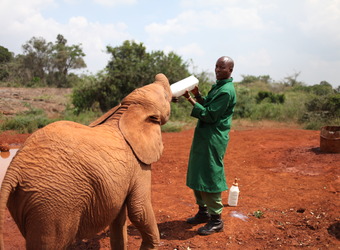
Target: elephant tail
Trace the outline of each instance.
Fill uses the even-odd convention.
[[[3,237],[4,227],[5,214],[6,208],[10,193],[15,189],[19,182],[18,176],[19,176],[14,169],[10,169],[10,167],[9,167],[4,178],[1,186],[0,197],[0,250],[4,250],[4,241]]]

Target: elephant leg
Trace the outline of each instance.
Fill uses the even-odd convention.
[[[160,240],[159,232],[156,220],[150,200],[148,201],[144,201],[142,204],[137,202],[136,204],[130,203],[128,206],[129,218],[136,227],[140,232],[142,237],[142,244],[140,249],[158,249],[158,247]]]
[[[126,204],[124,204],[116,218],[110,225],[110,239],[111,249],[120,250],[126,250],[127,248],[127,225],[126,221],[127,217],[127,213]]]

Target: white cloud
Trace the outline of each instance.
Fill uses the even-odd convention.
[[[247,9],[237,8],[233,8],[231,9],[227,9],[227,17],[228,23],[231,27],[256,30],[264,29],[265,25],[262,19],[259,14],[257,9]],[[220,13],[220,20],[221,22],[225,18],[223,14],[223,12]]]
[[[164,24],[158,23],[155,22],[150,24],[145,27],[145,31],[149,34],[151,40],[158,42],[164,40],[161,38],[167,35],[171,35],[169,36],[178,35],[183,35],[188,33],[189,32],[198,29],[195,26],[196,13],[192,11],[187,11],[189,12],[184,12],[172,19],[167,20]]]
[[[224,9],[223,8],[216,12],[209,10],[200,11],[192,10],[185,11],[179,14],[174,18],[166,20],[164,23],[156,22],[150,24],[145,27],[145,31],[149,34],[149,39],[155,42],[159,42],[166,40],[167,36],[183,36],[189,34],[196,33],[208,28],[208,29],[217,31],[221,30],[234,29],[259,30],[264,30],[266,26],[256,9],[228,8]]]
[[[108,61],[109,55],[106,54],[106,46],[110,45],[114,47],[120,45],[124,40],[131,39],[131,37],[127,31],[127,27],[125,23],[109,24],[101,24],[97,22],[90,22],[84,17],[75,17],[70,19],[69,23],[63,28],[64,33],[62,33],[68,40],[68,44],[77,44],[81,43],[83,50],[86,55],[85,59],[88,67],[94,73],[99,70],[103,69],[106,65]]]
[[[109,7],[120,5],[132,5],[138,2],[136,1],[138,0],[94,0],[95,3],[106,6],[111,6]]]
[[[69,22],[69,23],[71,27],[75,27],[76,29],[81,28],[87,27],[88,26],[88,22],[86,18],[81,16],[79,17],[72,17]]]
[[[109,56],[105,53],[107,45],[120,46],[125,39],[140,41],[145,44],[148,50],[162,50],[166,52],[173,51],[183,57],[184,60],[192,59],[194,64],[201,69],[213,69],[216,59],[225,53],[233,57],[236,63],[235,73],[260,75],[267,74],[282,78],[294,70],[301,73],[301,81],[312,82],[319,78],[337,84],[340,53],[340,0],[285,0],[266,1],[260,0],[182,0],[163,2],[157,5],[152,1],[124,0],[0,0],[0,44],[16,54],[22,53],[21,46],[34,36],[43,38],[54,43],[57,35],[61,34],[68,40],[68,44],[82,44],[88,69],[94,72],[105,67]]]
[[[303,64],[302,73],[304,72],[309,75],[311,80],[307,83],[312,84],[318,84],[322,81],[326,81],[332,84],[332,86],[340,86],[339,70],[340,68],[340,59],[334,61],[330,61],[324,60],[317,58],[313,58],[307,62],[305,66]]]
[[[105,68],[109,56],[105,53],[107,45],[115,46],[122,43],[122,41],[132,38],[127,31],[127,25],[122,22],[114,24],[104,24],[97,22],[90,22],[85,16],[75,16],[70,18],[66,23],[62,23],[50,18],[45,18],[40,12],[42,8],[47,7],[47,3],[54,5],[53,1],[38,0],[22,1],[17,0],[11,1],[6,0],[0,2],[0,35],[2,42],[1,46],[4,46],[16,54],[22,53],[21,46],[33,37],[41,37],[50,42],[55,42],[57,35],[62,34],[67,40],[69,45],[76,44],[82,44],[83,51],[86,55],[85,59],[88,67],[91,71],[95,71]]]
[[[205,52],[200,46],[200,45],[196,43],[192,43],[181,47],[178,49],[177,50],[177,51],[179,55],[183,55],[185,58],[189,58],[193,56],[204,56]]]
[[[327,1],[315,0],[307,0],[305,4],[305,11],[306,19],[300,21],[299,25],[303,32],[316,36],[323,36],[325,35],[333,38],[335,42],[340,43],[340,34],[339,30],[340,20],[340,0],[331,0]]]
[[[210,1],[204,0],[181,0],[180,3],[180,5],[184,8],[205,7],[203,8],[210,7],[214,7],[225,6],[226,4],[230,4],[236,3],[240,0],[228,0],[228,3],[224,0],[208,0]]]
[[[258,50],[253,52],[246,55],[241,55],[236,58],[238,63],[239,64],[246,68],[264,68],[268,67],[272,65],[272,59],[270,53],[264,48]]]

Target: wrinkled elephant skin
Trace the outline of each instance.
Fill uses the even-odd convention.
[[[155,76],[155,82],[135,90],[123,99],[121,103],[88,126],[66,121],[55,122],[37,131],[30,136],[14,158],[8,169],[1,188],[0,206],[0,248],[4,249],[2,234],[3,230],[4,212],[6,205],[25,239],[27,249],[64,249],[71,245],[75,240],[90,237],[110,225],[110,237],[112,249],[126,249],[127,240],[126,223],[126,215],[142,234],[142,249],[156,249],[159,242],[159,234],[151,203],[151,164],[160,158],[163,148],[160,126],[166,123],[170,115],[171,90],[167,79],[162,73]]]

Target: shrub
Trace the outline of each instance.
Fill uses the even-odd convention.
[[[15,117],[11,118],[5,118],[5,119],[0,126],[0,129],[4,131],[7,130],[15,130],[19,132],[20,133],[32,133],[38,129],[43,127],[55,121],[55,120],[48,119],[43,110],[35,109],[30,109],[30,110],[17,114]]]
[[[249,88],[243,87],[239,85],[236,85],[236,89],[235,87],[237,98],[237,104],[236,104],[233,117],[236,118],[246,118],[250,117],[253,108],[255,104],[255,101],[253,96]]]
[[[285,98],[284,94],[275,94],[271,92],[265,91],[259,91],[256,97],[256,102],[259,103],[266,99],[270,102],[273,103],[278,103],[283,104],[285,100]]]
[[[254,120],[260,120],[264,119],[275,120],[279,120],[277,121],[283,120],[283,113],[284,115],[283,107],[282,105],[270,103],[268,102],[264,102],[254,106],[254,107],[251,113],[250,118]]]
[[[97,76],[85,76],[76,83],[71,95],[72,103],[75,108],[74,107],[74,112],[75,114],[79,114],[80,112],[94,110],[95,104],[98,97],[98,88],[100,79],[103,77],[102,73],[98,73]]]
[[[81,112],[79,114],[75,114],[74,109],[71,109],[67,108],[62,117],[63,120],[73,121],[81,124],[88,125],[92,122],[94,121],[102,115],[103,115],[103,113],[99,111],[94,111],[90,110]]]

